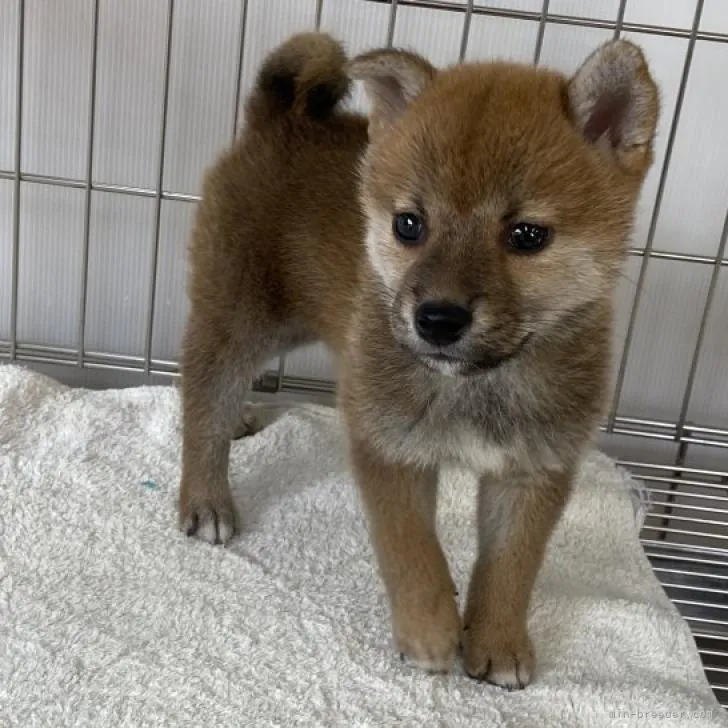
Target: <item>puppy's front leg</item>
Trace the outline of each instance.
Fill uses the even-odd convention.
[[[396,465],[383,461],[365,445],[359,444],[352,448],[353,466],[369,521],[371,536],[390,601],[394,639],[398,651],[412,663],[431,671],[447,671],[452,665],[461,634],[461,623],[455,599],[454,585],[435,528],[435,515],[437,484],[437,472],[430,469],[421,469],[406,465]]]
[[[540,475],[536,478],[511,480],[500,482],[481,481],[478,510],[479,530],[479,554],[472,576],[466,609],[463,654],[466,672],[471,676],[509,689],[522,688],[530,682],[534,664],[533,651],[527,628],[527,613],[534,582],[540,567],[549,537],[562,511],[569,492],[570,476],[563,472]]]

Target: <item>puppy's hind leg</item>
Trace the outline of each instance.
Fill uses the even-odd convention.
[[[276,338],[271,331],[266,337],[264,328],[232,325],[223,327],[194,309],[185,336],[182,373],[183,423],[182,470],[179,498],[179,526],[183,532],[211,543],[226,543],[233,535],[239,523],[228,480],[230,441],[237,436],[245,415],[244,397],[256,371],[275,350]],[[246,327],[250,336],[245,336]]]

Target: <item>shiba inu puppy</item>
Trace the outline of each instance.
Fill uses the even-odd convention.
[[[613,294],[630,234],[638,193],[651,162],[659,96],[640,49],[622,39],[599,47],[571,78],[545,69],[506,63],[470,63],[439,70],[414,53],[384,48],[348,60],[339,44],[324,33],[294,36],[267,58],[248,101],[245,130],[207,174],[190,246],[190,311],[183,351],[183,462],[178,519],[183,532],[213,543],[227,543],[239,524],[227,477],[230,440],[262,425],[243,403],[254,373],[271,357],[313,340],[327,342],[339,361],[339,398],[347,426],[351,462],[390,602],[395,648],[413,663],[434,671],[450,669],[460,644],[467,674],[512,689],[530,682],[535,662],[526,624],[530,596],[550,534],[568,498],[572,478],[600,420],[608,383]],[[434,528],[438,469],[449,465],[467,468],[479,477],[479,552],[461,621],[450,572]],[[362,81],[372,106],[368,119],[339,108],[352,80]]]

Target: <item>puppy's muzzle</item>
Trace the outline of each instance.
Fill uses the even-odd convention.
[[[458,304],[444,300],[433,300],[423,302],[415,308],[414,317],[415,329],[419,337],[429,344],[439,347],[449,346],[459,341],[472,324],[473,316],[470,310]]]

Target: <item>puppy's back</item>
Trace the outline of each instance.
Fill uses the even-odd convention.
[[[350,82],[345,72],[347,59],[340,45],[326,34],[310,33],[295,36],[277,49],[265,60],[246,105],[245,127],[238,141],[222,156],[206,176],[190,252],[191,263],[190,294],[192,301],[209,303],[232,315],[240,305],[262,307],[278,322],[305,323],[312,337],[323,337],[337,349],[343,341],[363,246],[363,223],[357,197],[358,160],[367,142],[366,122],[361,116],[343,111],[339,105],[349,91]]]

